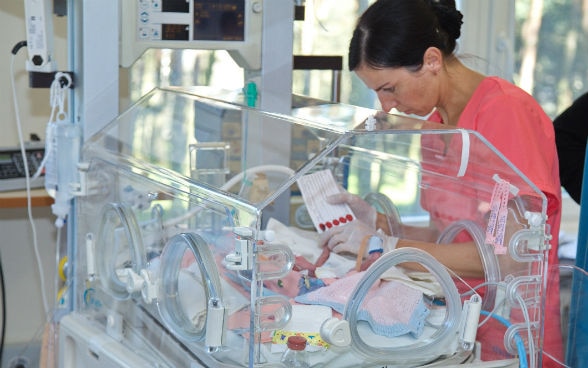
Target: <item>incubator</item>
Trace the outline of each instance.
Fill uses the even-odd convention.
[[[76,203],[77,245],[71,255],[71,312],[60,320],[59,365],[63,367],[278,367],[289,336],[302,335],[307,339],[306,356],[313,367],[400,367],[474,365],[478,367],[536,367],[541,357],[549,231],[546,227],[546,198],[533,184],[477,133],[352,106],[295,98],[291,114],[272,114],[248,106],[241,92],[191,88],[154,89],[84,144],[80,169],[81,185]],[[316,225],[317,212],[329,207],[323,200],[313,204],[301,192],[302,183],[316,174],[329,179],[324,190],[346,192],[378,210],[387,225],[377,231],[399,238],[427,241],[449,250],[458,243],[470,244],[484,266],[484,277],[466,277],[446,267],[424,251],[409,247],[380,252],[377,244],[363,244],[376,255],[367,266],[368,256],[329,252],[319,244],[330,226],[350,226],[363,220],[359,212],[326,220],[324,229]]]

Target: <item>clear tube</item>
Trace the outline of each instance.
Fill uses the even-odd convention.
[[[227,191],[232,188],[236,184],[247,179],[246,176],[251,175],[256,173],[267,172],[273,172],[282,173],[288,176],[292,176],[296,173],[294,170],[286,166],[278,165],[259,165],[261,166],[252,167],[245,170],[236,175],[226,182],[221,188],[222,189]]]
[[[44,178],[45,188],[48,194],[53,198],[55,198],[58,184],[56,149],[57,144],[56,139],[56,124],[52,122],[49,122],[46,128],[46,137],[45,150],[44,163],[45,171]]]
[[[424,251],[414,248],[407,247],[396,249],[384,254],[374,263],[370,267],[355,287],[344,310],[344,319],[348,321],[352,338],[352,346],[356,352],[369,361],[405,363],[419,362],[423,359],[434,358],[447,353],[447,347],[456,339],[461,318],[462,306],[458,290],[444,266],[433,257]],[[397,347],[374,347],[364,342],[358,331],[358,319],[359,309],[372,285],[377,282],[384,273],[391,267],[406,262],[415,262],[421,264],[436,277],[443,290],[446,302],[446,316],[440,328],[430,336],[419,340],[415,344]]]

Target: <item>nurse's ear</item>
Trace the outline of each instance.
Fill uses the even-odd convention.
[[[429,47],[425,52],[423,58],[423,67],[432,72],[436,74],[441,70],[443,62],[443,55],[440,49],[433,47]]]

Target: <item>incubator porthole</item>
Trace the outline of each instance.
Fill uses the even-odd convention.
[[[461,232],[465,232],[470,235],[476,246],[482,263],[484,268],[484,275],[486,283],[485,291],[482,306],[482,310],[493,310],[496,300],[497,286],[501,278],[500,267],[496,256],[492,247],[488,246],[485,241],[485,234],[478,224],[469,220],[460,220],[454,222],[445,228],[439,236],[437,240],[437,244],[450,244]],[[482,290],[477,291],[482,293]]]
[[[196,234],[190,233],[181,233],[171,238],[165,246],[160,259],[160,289],[158,303],[159,311],[164,322],[175,334],[187,341],[200,341],[205,337],[208,308],[209,304],[216,306],[221,303],[221,287],[220,278],[211,252],[206,241]]]
[[[132,270],[138,274],[145,266],[146,262],[144,248],[136,218],[129,208],[119,203],[109,203],[104,207],[97,239],[95,253],[98,275],[102,285],[106,292],[118,299],[128,299],[131,295],[127,290],[127,271]]]
[[[380,212],[386,215],[388,226],[392,234],[399,238],[403,237],[402,225],[402,221],[400,213],[398,209],[395,204],[391,201],[389,197],[381,193],[376,193],[372,192],[367,194],[364,198],[366,202],[370,204]]]

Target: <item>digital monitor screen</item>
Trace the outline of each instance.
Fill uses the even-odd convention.
[[[216,0],[195,0],[193,14],[193,40],[228,41],[244,41],[245,27],[245,0],[226,0],[222,1]]]
[[[166,1],[162,1],[162,5],[161,6],[162,12],[168,12],[185,13],[189,13],[190,6],[189,1],[185,0],[164,0]]]
[[[161,34],[162,40],[187,41],[189,40],[189,26],[180,24],[162,24],[162,32]]]

